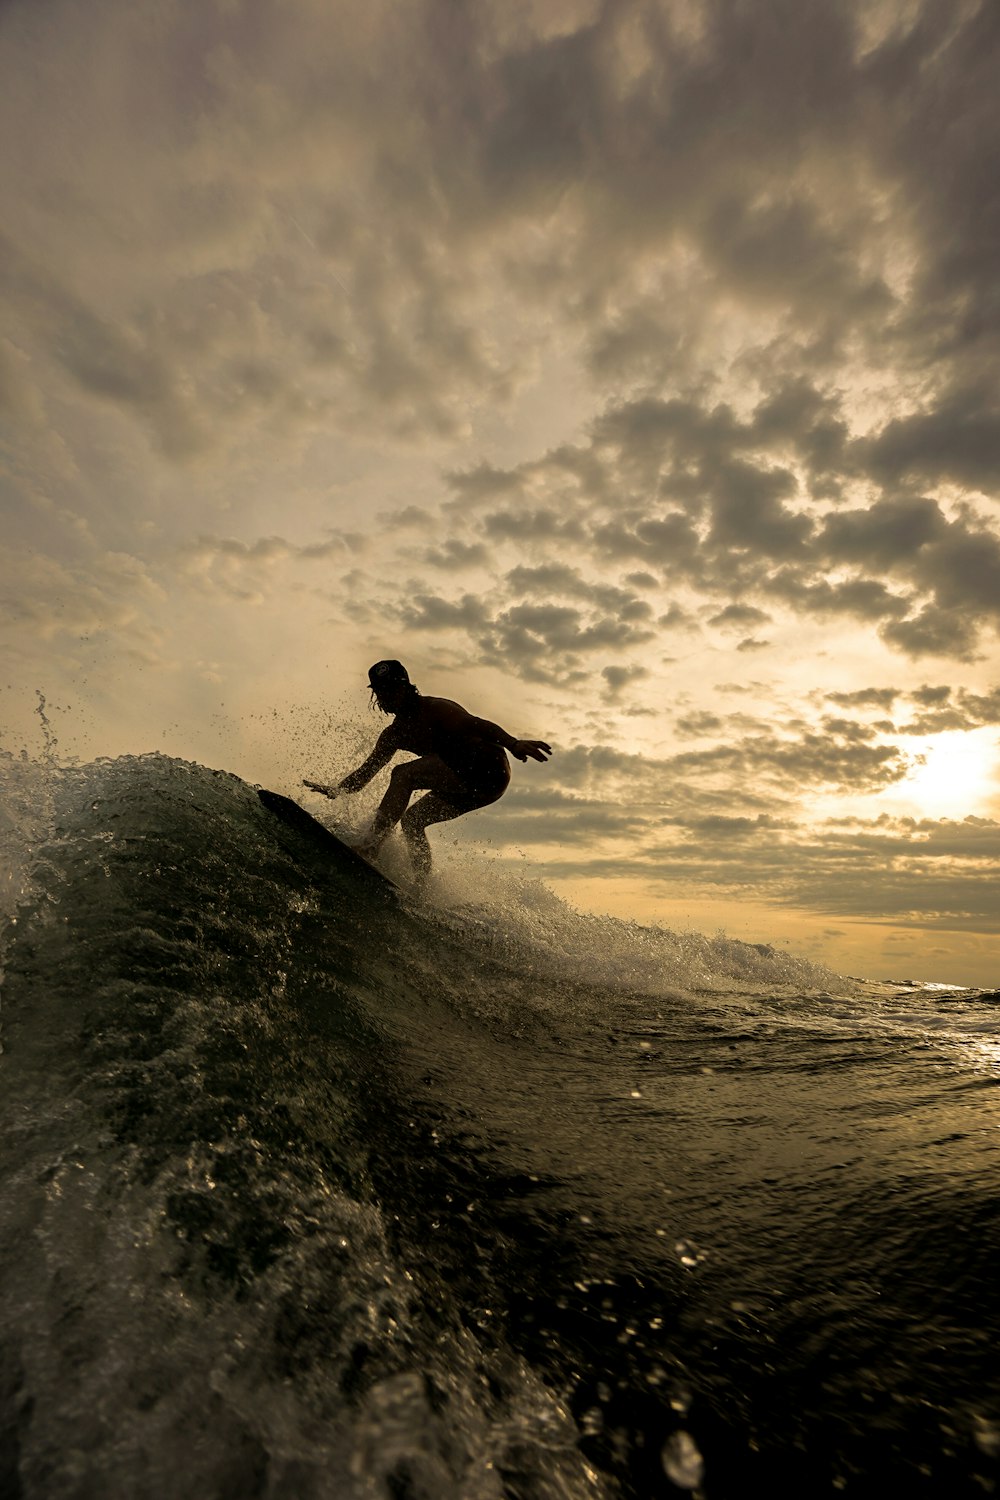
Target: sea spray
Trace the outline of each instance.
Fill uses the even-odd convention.
[[[5,1144],[0,1220],[1,1464],[7,1490],[31,1500],[84,1496],[449,1497],[665,1497],[685,1482],[711,1498],[747,1492],[980,1495],[996,1482],[1000,1221],[1000,1109],[989,997],[847,983],[774,949],[579,915],[532,881],[477,884],[444,859],[429,904],[351,875],[320,838],[282,826],[238,778],[155,755],[75,768],[51,777],[52,807],[8,944],[0,1112]]]

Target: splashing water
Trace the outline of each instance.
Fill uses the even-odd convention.
[[[774,948],[579,915],[537,882],[511,880],[468,853],[443,862],[422,904],[338,858],[321,835],[282,825],[236,777],[152,755],[66,770],[5,758],[1,766],[7,907],[0,1118],[7,1144],[0,1212],[3,1492],[38,1500],[91,1494],[444,1499],[704,1494],[983,1495],[997,1480],[1000,1205],[1000,1072],[983,1045],[996,1021],[996,996],[849,983]]]

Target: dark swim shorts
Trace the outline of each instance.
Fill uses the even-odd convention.
[[[443,800],[464,812],[489,805],[499,799],[507,789],[510,779],[510,768],[506,755],[500,747],[491,746],[460,756],[441,756],[461,780],[466,793],[462,797],[448,796]]]

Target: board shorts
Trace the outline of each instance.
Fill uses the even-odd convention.
[[[489,747],[458,757],[440,756],[463,783],[463,795],[442,795],[442,799],[463,813],[492,804],[503,795],[510,783],[510,765],[501,747]]]

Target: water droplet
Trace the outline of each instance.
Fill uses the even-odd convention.
[[[602,1431],[604,1423],[603,1414],[598,1406],[594,1406],[584,1413],[581,1419],[581,1429],[584,1435],[595,1436]]]
[[[692,1490],[700,1486],[704,1473],[704,1461],[694,1440],[688,1432],[679,1429],[673,1433],[664,1445],[660,1456],[664,1471],[671,1482],[681,1489]]]
[[[1000,1427],[976,1414],[974,1418],[974,1429],[973,1436],[977,1447],[988,1457],[993,1458],[1000,1457]]]
[[[708,1256],[709,1252],[701,1249],[691,1241],[682,1238],[675,1243],[674,1249],[682,1265],[689,1268],[696,1266],[705,1260]]]

